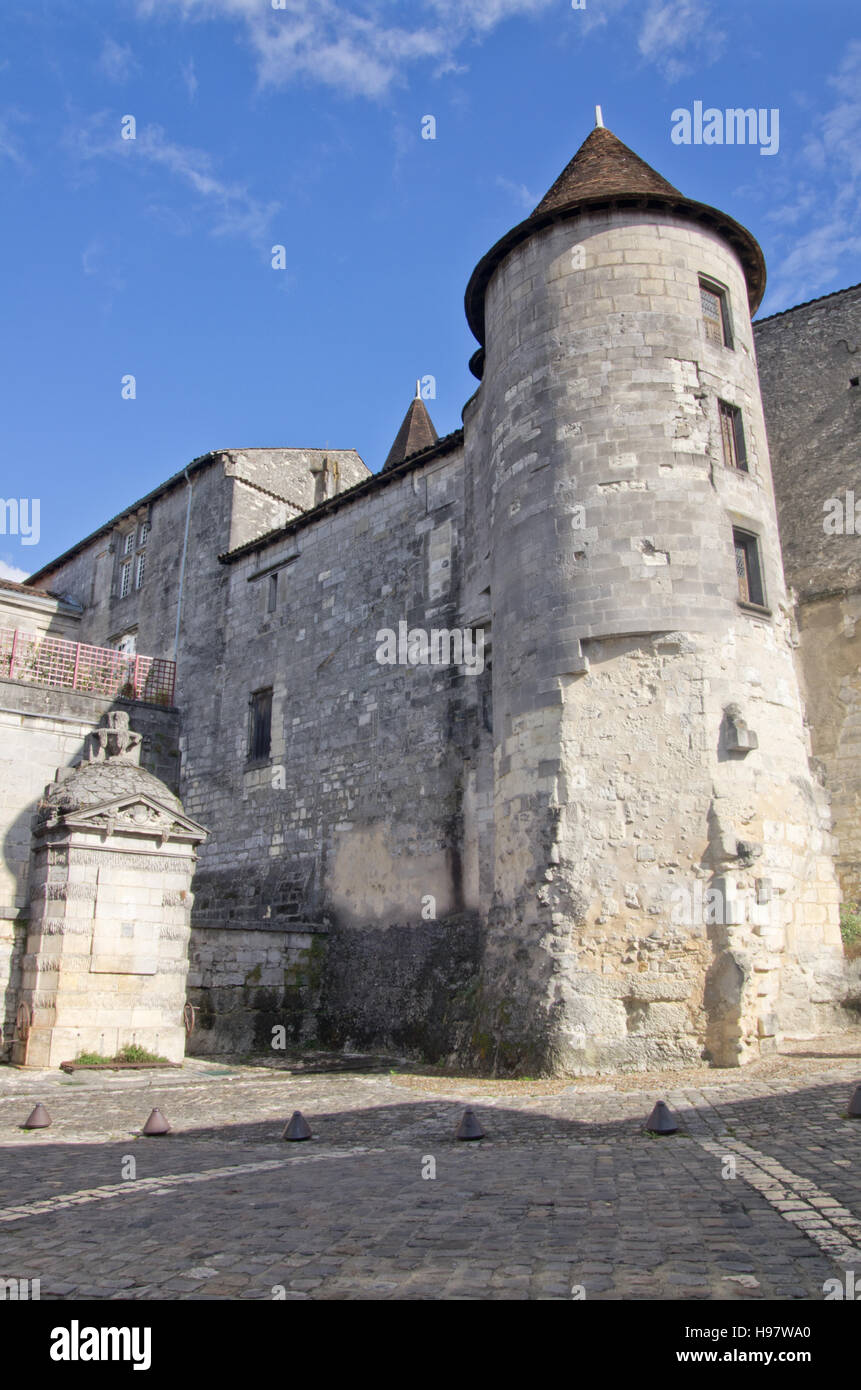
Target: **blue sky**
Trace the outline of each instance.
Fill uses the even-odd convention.
[[[586,0],[583,9],[561,0],[291,0],[130,0],[4,0],[0,20],[0,238],[2,497],[40,498],[40,543],[0,534],[0,576],[30,573],[200,454],[219,447],[354,446],[373,470],[380,468],[420,376],[435,376],[438,396],[428,404],[440,435],[459,427],[462,406],[476,385],[466,366],[474,347],[461,302],[471,268],[494,241],[531,210],[587,135],[600,102],[606,125],[687,195],[724,209],[751,229],[764,248],[770,279],[763,315],[859,281],[861,238],[861,37],[857,0]],[[695,103],[780,110],[779,150],[769,157],[756,147],[672,143],[672,110]],[[286,248],[286,270],[272,269],[272,246]],[[122,141],[121,122],[134,115],[137,139]],[[121,398],[124,375],[136,377],[136,399]],[[436,118],[436,140],[421,139],[425,115]]]

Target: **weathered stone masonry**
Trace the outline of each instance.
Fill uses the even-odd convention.
[[[780,1037],[850,1020],[826,794],[813,769],[794,659],[793,612],[785,585],[750,317],[765,283],[760,248],[732,219],[687,200],[606,131],[595,130],[534,214],[482,259],[466,295],[481,385],[464,410],[464,430],[438,441],[420,402],[413,404],[382,474],[371,476],[352,452],[252,450],[207,456],[136,508],[152,519],[147,583],[132,605],[116,593],[117,544],[126,516],[34,578],[80,602],[88,641],[107,642],[136,620],[139,650],[171,651],[182,586],[178,681],[184,812],[209,831],[196,872],[189,995],[200,1011],[195,1050],[265,1047],[278,1024],[296,1041],[409,1050],[495,1068],[570,1072],[749,1060]],[[377,634],[404,621],[412,628],[481,631],[485,669],[379,663]],[[736,531],[757,541],[764,600],[740,601]],[[249,761],[249,699],[272,690],[269,754]],[[718,403],[741,411],[748,468],[727,466]],[[708,338],[700,281],[722,289],[731,341]],[[177,557],[188,516],[186,568]]]
[[[802,677],[814,751],[830,793],[837,848],[837,868],[846,899],[861,904],[861,439],[861,285],[779,314],[756,325],[756,342],[777,490],[786,577],[796,591]]]

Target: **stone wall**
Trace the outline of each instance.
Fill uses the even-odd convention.
[[[252,449],[217,453],[188,467],[188,479],[182,476],[121,517],[111,529],[95,536],[66,560],[61,559],[42,573],[38,583],[69,595],[85,607],[80,640],[103,646],[113,645],[125,632],[135,631],[138,653],[163,658],[173,657],[178,611],[183,624],[180,636],[180,652],[217,651],[219,642],[220,553],[279,526],[303,509],[313,505],[317,491],[341,490],[367,477],[368,471],[354,451]],[[121,540],[130,527],[148,523],[144,583],[121,596],[120,571],[125,555]],[[180,662],[177,704],[182,704],[183,667]],[[188,544],[183,568],[183,551],[187,522]]]
[[[465,536],[462,452],[457,448],[423,466],[396,471],[367,492],[267,545],[246,551],[224,567],[226,583],[222,655],[213,668],[204,652],[188,675],[183,740],[183,800],[188,813],[212,829],[195,880],[194,961],[203,1016],[217,1020],[208,1032],[261,1041],[280,1022],[293,1038],[314,1034],[326,1045],[382,1045],[436,1056],[453,1052],[479,959],[480,866],[489,813],[491,737],[487,724],[488,677],[449,667],[382,665],[376,660],[378,631],[407,621],[410,627],[451,628],[462,621],[462,561],[471,544]],[[248,761],[248,704],[253,691],[273,688],[272,755],[258,766]],[[279,572],[278,607],[270,613],[268,576]],[[280,939],[288,944],[281,972],[271,954]],[[247,978],[244,1021],[235,1000]],[[199,1037],[191,1049],[215,1045]]]
[[[755,338],[773,466],[787,578],[797,593],[801,666],[814,755],[820,760],[832,804],[841,886],[848,901],[861,903],[861,575],[861,295],[861,286],[857,286],[755,323]]]
[[[192,934],[187,998],[195,1010],[195,1025],[186,1049],[192,1055],[263,1052],[278,1044],[288,1047],[311,1046],[317,1041],[317,1016],[326,950],[326,933],[321,930],[290,931],[281,929],[265,930],[265,924],[250,930],[237,926],[208,927],[197,925]]]

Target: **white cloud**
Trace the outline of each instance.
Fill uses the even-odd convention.
[[[130,76],[139,69],[134,57],[132,50],[129,45],[119,43],[109,37],[104,42],[97,63],[98,68],[111,82],[120,83],[127,81]]]
[[[13,128],[15,124],[23,122],[28,118],[15,108],[7,108],[0,116],[0,160],[7,159],[21,168],[25,168],[27,163],[19,137]]]
[[[479,42],[507,20],[536,18],[556,10],[562,36],[584,36],[615,21],[632,0],[588,0],[587,9],[573,11],[565,0],[284,0],[284,7],[273,11],[270,0],[137,0],[139,15],[146,18],[178,16],[186,20],[227,20],[238,24],[255,58],[259,85],[281,86],[296,81],[320,83],[345,95],[379,98],[404,79],[410,65],[428,62],[434,77],[469,70],[458,58],[465,46]],[[692,61],[701,66],[718,58],[724,39],[708,9],[708,0],[648,0],[638,44],[640,54],[672,80],[689,71]],[[636,0],[637,15],[642,11],[642,0]]]
[[[161,125],[138,127],[136,140],[121,139],[119,120],[101,111],[67,133],[66,144],[78,160],[85,163],[104,158],[120,159],[153,170],[162,170],[188,189],[206,205],[208,230],[214,236],[247,238],[258,245],[268,238],[271,221],[281,204],[275,202],[265,202],[254,197],[243,184],[227,182],[218,175],[213,158],[205,151],[178,144],[170,140]]]
[[[674,81],[690,72],[694,64],[699,67],[718,58],[723,48],[726,36],[716,25],[707,5],[701,0],[650,0],[638,40],[638,49],[644,59],[655,63],[668,80]]]
[[[9,563],[4,559],[0,558],[0,579],[5,579],[14,582],[21,583],[28,577],[29,571],[23,570]]]
[[[181,64],[181,72],[182,78],[187,90],[190,101],[194,101],[199,85],[196,73],[194,60],[192,56],[187,63]]]
[[[528,211],[532,210],[540,200],[540,195],[536,196],[523,183],[518,183],[502,177],[497,177],[496,184],[507,193],[521,206]]]
[[[81,266],[85,276],[95,279],[97,283],[114,291],[123,291],[126,287],[126,281],[114,267],[115,256],[108,252],[103,242],[99,239],[92,239],[81,253]]]
[[[259,84],[278,86],[298,80],[317,82],[346,94],[374,98],[383,96],[391,86],[402,80],[407,66],[425,60],[431,61],[437,74],[461,70],[454,57],[463,44],[481,39],[499,24],[511,18],[536,16],[558,4],[560,0],[420,0],[389,0],[387,10],[400,12],[401,20],[383,18],[381,0],[285,0],[285,8],[274,10],[262,0],[138,0],[138,12],[146,18],[175,13],[186,19],[228,19],[243,23],[246,39],[254,53]]]
[[[795,238],[778,233],[778,244],[783,253],[772,275],[765,313],[774,312],[857,280],[857,265],[861,252],[861,60],[861,40],[849,44],[837,72],[827,80],[837,97],[833,105],[818,114],[812,109],[809,114],[813,129],[802,147],[798,170],[794,170],[793,191],[784,204],[772,208],[768,218],[780,227],[791,226],[800,209],[808,219],[808,229]]]

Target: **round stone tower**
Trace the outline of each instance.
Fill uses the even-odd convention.
[[[837,1019],[844,965],[826,809],[811,767],[797,679],[751,327],[766,281],[761,250],[746,229],[714,209],[687,199],[602,126],[595,129],[531,216],[502,239],[480,262],[466,291],[467,316],[481,346],[472,363],[482,385],[464,416],[478,530],[485,527],[493,638],[494,874],[477,1051],[499,1067],[569,1071],[748,1061],[784,1033],[802,1034]]]

